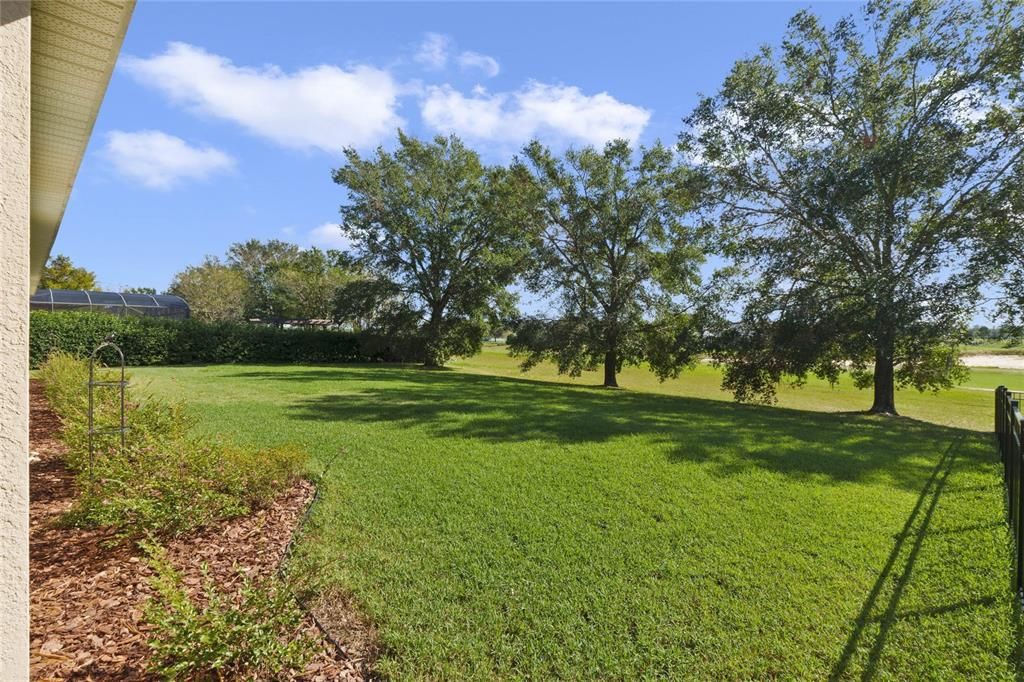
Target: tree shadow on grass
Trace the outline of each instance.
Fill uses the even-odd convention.
[[[981,465],[993,459],[984,434],[902,418],[889,418],[850,413],[826,413],[630,391],[616,391],[570,384],[392,366],[351,366],[280,371],[238,370],[228,376],[316,385],[316,393],[298,396],[287,407],[290,418],[310,421],[381,423],[425,429],[431,436],[469,438],[500,443],[538,441],[555,446],[596,443],[639,434],[666,448],[671,461],[702,463],[721,475],[738,475],[758,468],[796,477],[809,477],[837,483],[878,480],[917,492],[941,452],[955,438],[971,439],[976,447],[965,448],[962,459]]]
[[[540,456],[558,456],[561,446],[596,444],[640,434],[666,451],[670,462],[698,464],[721,476],[735,476],[759,469],[797,478],[813,478],[816,484],[880,481],[917,493],[916,501],[862,605],[838,659],[830,671],[830,679],[874,678],[884,670],[887,647],[896,638],[892,628],[923,618],[968,616],[973,609],[983,612],[1011,598],[1009,593],[947,599],[937,592],[910,609],[903,602],[927,537],[933,537],[939,542],[959,534],[984,534],[1002,521],[956,519],[953,524],[932,523],[940,499],[952,500],[961,495],[974,495],[1000,487],[995,451],[989,435],[902,418],[895,419],[851,413],[825,413],[629,391],[610,391],[571,384],[396,367],[334,367],[283,372],[240,370],[234,376],[263,380],[310,384],[286,406],[290,418],[303,421],[381,424],[420,429],[431,437],[476,439],[496,443],[541,441]],[[991,485],[958,475],[988,469],[994,472]],[[991,627],[1013,626],[999,621]]]

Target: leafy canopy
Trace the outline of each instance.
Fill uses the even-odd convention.
[[[292,265],[299,257],[301,250],[296,244],[274,239],[265,242],[255,239],[233,244],[228,251],[226,260],[227,264],[241,274],[247,282],[247,287],[245,299],[245,317],[272,320],[285,317],[281,308],[281,298],[275,286],[277,277],[282,269]]]
[[[765,48],[754,57],[737,62],[717,95],[704,99],[689,118],[679,146],[709,177],[706,219],[720,227],[727,254],[746,266],[751,277],[742,297],[743,316],[717,353],[727,364],[726,384],[740,399],[771,399],[782,375],[837,377],[847,361],[861,386],[875,385],[875,412],[895,412],[894,385],[912,385],[923,390],[950,386],[964,375],[953,353],[976,301],[979,284],[992,274],[982,254],[983,228],[1004,214],[997,191],[1023,149],[1021,117],[1022,19],[1019,2],[990,0],[978,4],[911,0],[867,3],[860,23],[848,17],[827,30],[811,12],[797,13],[779,50]]]
[[[245,303],[248,296],[248,285],[244,276],[240,271],[222,262],[217,257],[207,256],[201,264],[187,267],[182,271],[176,274],[167,292],[179,296],[188,303],[192,317],[198,320],[209,322],[240,321],[246,319]]]
[[[45,264],[40,279],[39,288],[82,290],[95,290],[97,286],[96,275],[83,267],[75,266],[70,258],[64,255],[59,254],[54,256]]]
[[[365,159],[354,148],[345,150],[346,164],[334,171],[334,180],[348,191],[348,202],[341,207],[342,230],[353,242],[361,264],[371,276],[394,285],[379,287],[389,299],[398,298],[418,321],[418,329],[425,339],[428,365],[442,365],[449,357],[477,352],[493,317],[507,315],[513,301],[506,290],[520,268],[526,242],[522,226],[529,211],[528,195],[532,185],[521,169],[484,166],[477,154],[454,136],[422,141],[399,132],[399,144],[392,153],[381,148]]]
[[[297,245],[277,240],[261,241],[254,239],[230,246],[225,262],[213,257],[207,257],[202,264],[189,267],[176,275],[169,292],[182,296],[190,304],[194,316],[201,320],[216,321],[242,320],[255,318],[269,321],[327,319],[332,318],[339,289],[356,276],[351,260],[346,254],[333,250],[323,251],[315,247],[302,249]]]
[[[304,250],[297,252],[291,260],[275,268],[269,278],[269,299],[272,311],[277,317],[302,320],[311,319],[326,320],[333,317],[338,290],[357,277],[344,254],[335,250],[323,251],[315,247]]]
[[[556,299],[560,311],[556,320],[533,318],[521,321],[510,343],[513,352],[524,356],[527,368],[545,359],[554,359],[560,371],[574,376],[605,363],[605,385],[616,386],[615,376],[624,363],[635,364],[649,358],[652,346],[672,347],[673,352],[657,355],[665,372],[692,359],[694,343],[677,343],[687,338],[687,317],[680,302],[697,289],[703,252],[696,234],[681,221],[692,200],[692,173],[675,163],[672,152],[660,144],[634,152],[625,140],[616,140],[599,150],[590,147],[568,151],[560,158],[536,141],[525,147],[524,155],[538,191],[538,222],[525,281],[533,292]]]

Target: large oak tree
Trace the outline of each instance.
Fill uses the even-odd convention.
[[[867,3],[860,21],[848,17],[828,29],[809,11],[794,16],[782,45],[736,63],[717,95],[704,99],[689,118],[679,146],[706,172],[712,184],[708,219],[720,226],[728,253],[747,267],[752,277],[741,319],[718,352],[727,365],[726,384],[741,398],[771,398],[781,376],[814,374],[833,379],[848,366],[861,386],[874,385],[872,412],[895,414],[894,387],[910,384],[922,390],[948,386],[963,375],[954,351],[976,302],[979,284],[992,275],[982,254],[985,230],[1004,210],[998,191],[1023,149],[1021,119],[1022,15],[1020,2],[1003,0],[963,3],[911,0]]]
[[[658,352],[659,368],[669,359],[674,368],[691,360],[695,348],[685,308],[688,295],[696,291],[703,254],[695,234],[681,221],[693,198],[692,173],[676,164],[672,151],[659,144],[635,153],[625,140],[616,140],[599,150],[591,147],[568,151],[560,158],[536,141],[523,151],[539,191],[540,209],[526,281],[532,292],[556,300],[559,309],[555,319],[531,318],[520,321],[510,342],[512,352],[526,357],[526,367],[549,358],[556,362],[560,371],[574,375],[604,365],[604,386],[617,387],[617,374],[624,364],[636,364],[651,357],[651,347],[672,349],[668,353]],[[674,372],[667,366],[662,374]]]
[[[381,148],[366,158],[353,149],[345,150],[346,164],[333,172],[334,181],[347,190],[348,200],[341,208],[341,229],[352,242],[359,262],[371,277],[394,286],[379,287],[390,298],[398,296],[419,320],[417,332],[424,337],[427,366],[442,366],[450,357],[477,352],[494,316],[507,312],[510,299],[506,289],[520,269],[524,251],[531,184],[522,169],[485,166],[476,153],[454,136],[422,141],[399,132],[398,146],[392,153]]]

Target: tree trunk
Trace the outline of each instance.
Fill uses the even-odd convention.
[[[443,311],[435,306],[432,311],[427,327],[424,367],[436,369],[442,367],[444,360],[441,355],[442,339],[442,335],[441,331]]]
[[[617,360],[617,355],[614,350],[610,350],[605,353],[604,372],[604,387],[618,387],[616,378]]]
[[[895,407],[894,396],[895,387],[894,380],[894,345],[890,337],[886,336],[876,343],[874,375],[874,400],[869,412],[875,414],[881,414],[894,416],[898,414]]]
[[[430,369],[437,369],[442,368],[443,364],[439,357],[438,353],[436,351],[436,347],[433,343],[428,341],[426,347],[424,364],[423,366]]]

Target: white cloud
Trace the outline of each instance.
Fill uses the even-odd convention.
[[[412,59],[428,69],[437,71],[446,68],[453,52],[454,42],[450,36],[433,32],[427,32],[418,47]],[[500,66],[497,60],[488,55],[473,51],[467,50],[459,53],[454,57],[460,68],[465,71],[477,69],[481,71],[488,77],[495,77],[500,71]]]
[[[552,85],[531,81],[515,92],[490,94],[475,88],[473,96],[467,96],[447,85],[428,87],[421,106],[421,114],[425,123],[440,132],[453,132],[471,139],[503,142],[522,143],[537,135],[600,145],[614,138],[625,138],[635,143],[650,120],[650,110],[622,102],[605,92],[587,96],[576,86]]]
[[[147,187],[165,190],[186,179],[204,179],[217,172],[229,170],[234,167],[234,159],[216,148],[192,146],[183,139],[155,130],[132,132],[115,130],[108,133],[105,154],[120,174]]]
[[[464,51],[459,55],[458,60],[460,66],[463,70],[480,69],[488,77],[492,77],[497,76],[500,71],[500,66],[496,59],[487,55],[472,51]]]
[[[326,222],[311,230],[308,235],[309,242],[314,246],[326,249],[335,249],[343,251],[352,251],[352,243],[342,232],[338,223]]]
[[[436,70],[443,69],[447,65],[451,41],[450,37],[436,33],[428,32],[419,46],[413,59],[428,68]]]
[[[346,68],[325,64],[288,73],[273,64],[257,68],[236,66],[228,59],[187,43],[173,42],[163,54],[147,58],[127,56],[121,60],[122,67],[140,83],[160,90],[172,99],[199,113],[235,122],[250,132],[287,147],[302,149],[317,148],[334,153],[349,145],[364,148],[378,144],[404,122],[397,114],[400,87],[387,71],[364,65],[357,65]]]
[[[989,97],[978,88],[972,87],[964,90],[950,101],[950,109],[954,119],[959,125],[967,126],[976,124],[986,118],[995,106],[1001,104],[997,98]]]

